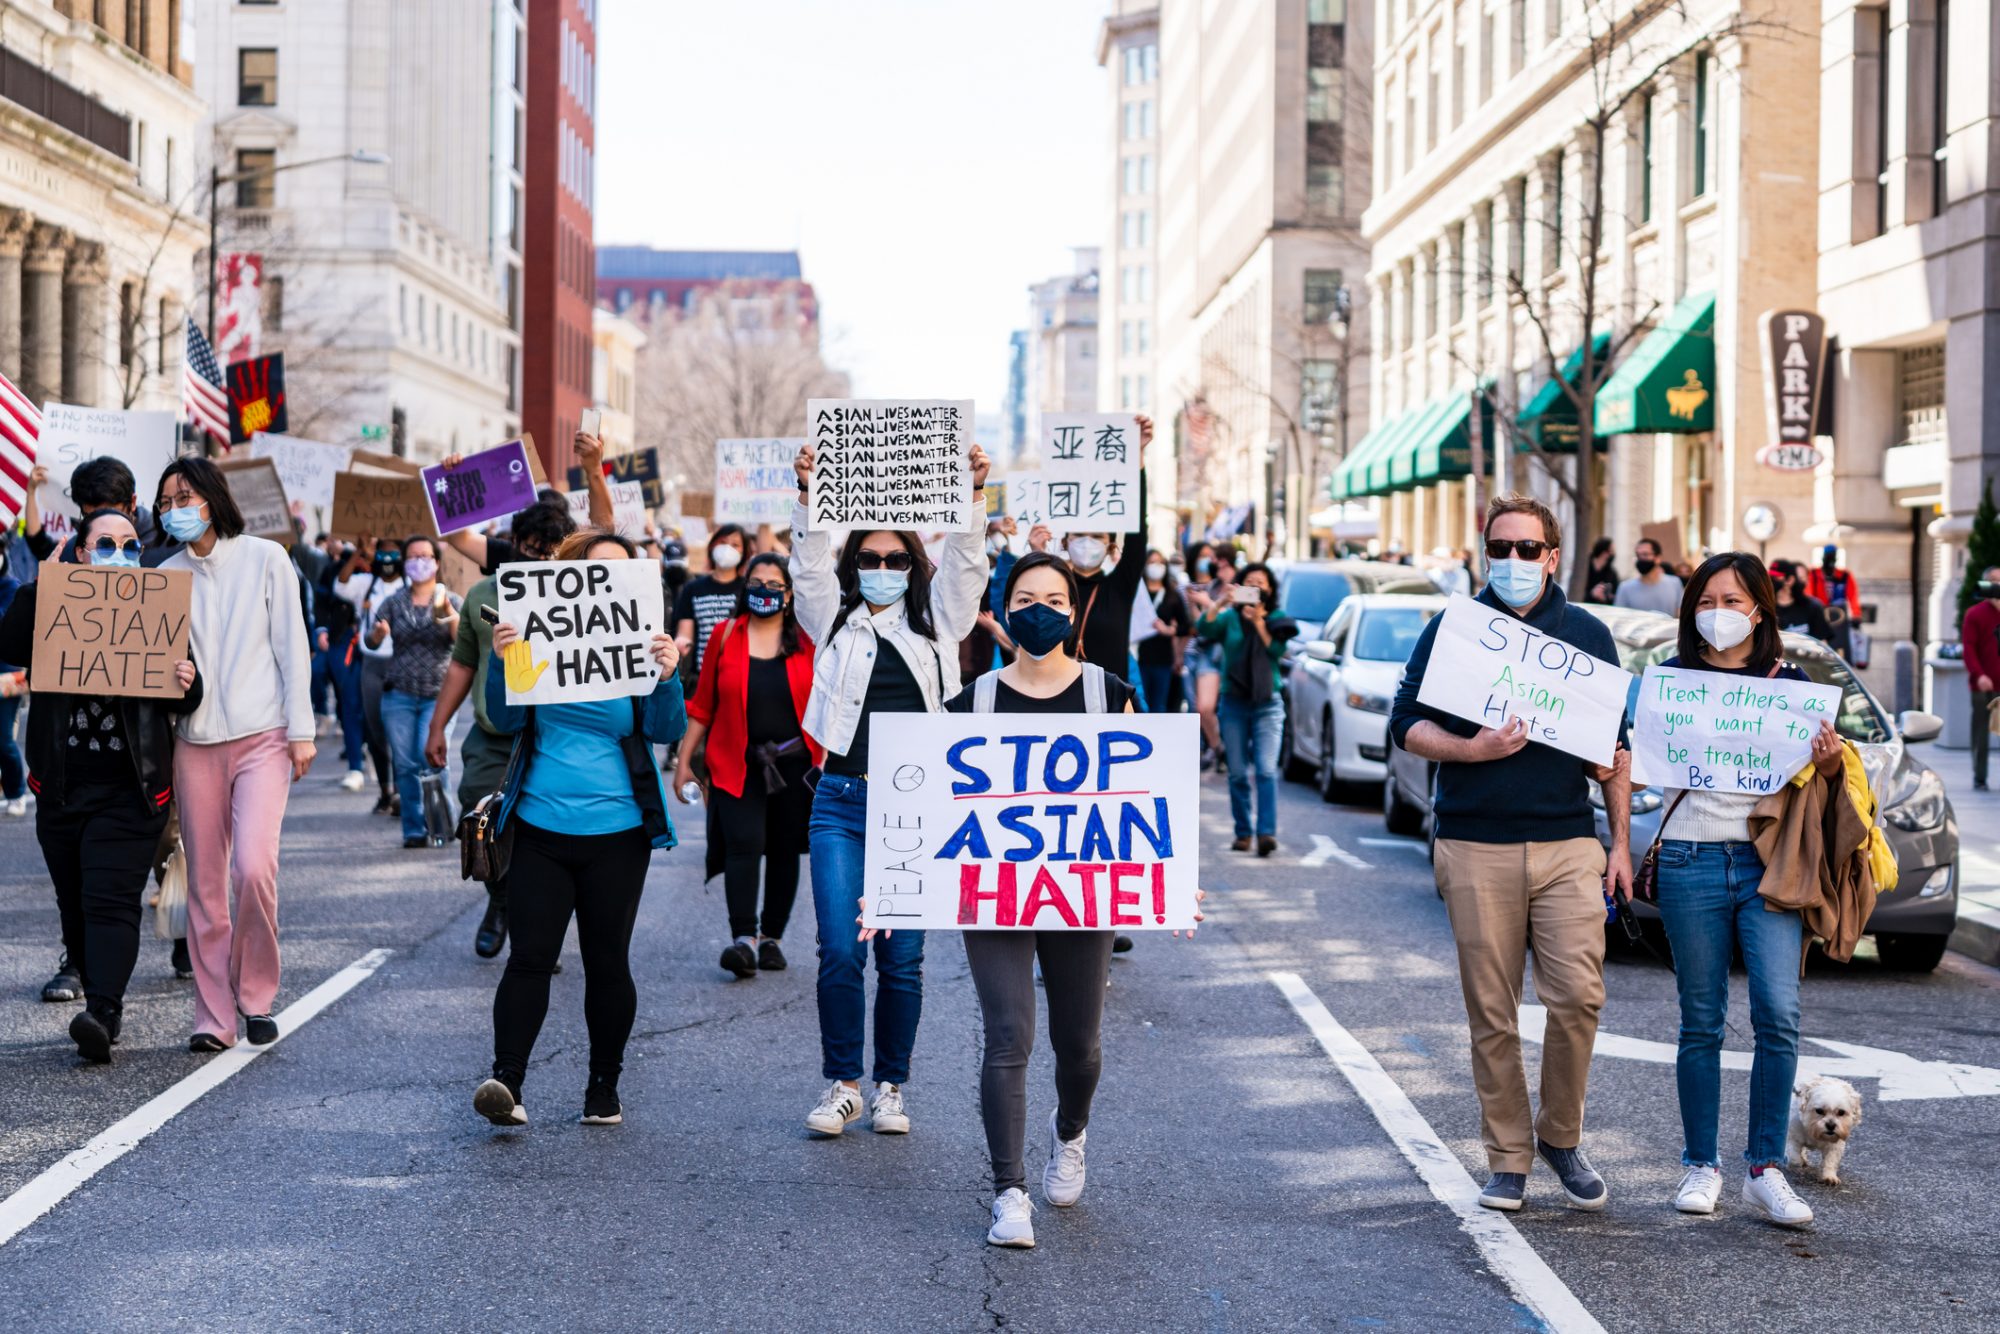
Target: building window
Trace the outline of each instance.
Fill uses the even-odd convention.
[[[1155,82],[1158,76],[1158,47],[1155,42],[1125,48],[1124,54],[1124,81],[1127,86],[1139,86]]]
[[[1345,24],[1347,8],[1346,0],[1309,0],[1308,9],[1308,24]]]
[[[1546,174],[1545,227],[1543,269],[1545,273],[1552,272],[1560,265],[1564,240],[1564,155],[1559,151],[1550,158]]]
[[[1133,377],[1128,375],[1120,377],[1120,411],[1130,411],[1134,408],[1133,392],[1134,388]]]
[[[1866,166],[1867,177],[1874,185],[1875,212],[1874,231],[1879,234],[1886,229],[1889,170],[1890,95],[1889,84],[1889,12],[1886,6],[1860,10],[1859,20],[1865,36],[1860,49],[1872,55],[1875,72],[1872,111],[1873,144]]]
[[[1936,0],[1931,80],[1933,97],[1931,211],[1933,217],[1942,216],[1948,204],[1947,172],[1949,131],[1948,106],[1950,0]]]
[[[273,208],[275,201],[275,149],[239,149],[236,154],[236,204],[238,208],[257,209]]]
[[[1510,58],[1508,70],[1509,76],[1519,74],[1525,67],[1527,0],[1509,0],[1509,18]]]
[[[1495,218],[1496,212],[1492,203],[1488,202],[1481,207],[1477,215],[1479,234],[1478,282],[1477,289],[1479,303],[1483,305],[1490,303],[1494,293]]]
[[[1450,230],[1450,267],[1446,277],[1448,296],[1447,318],[1450,324],[1457,324],[1465,317],[1466,226],[1461,221]]]
[[[1508,267],[1509,284],[1522,282],[1526,272],[1526,178],[1517,178],[1508,188],[1509,221],[1510,225]]]
[[[1692,196],[1698,198],[1707,195],[1712,187],[1711,174],[1712,170],[1714,105],[1713,88],[1713,60],[1706,52],[1696,55],[1694,78],[1694,127]],[[1880,15],[1877,21],[1886,26],[1887,8],[1871,12]]]
[[[261,280],[261,297],[263,326],[266,332],[283,332],[285,307],[284,300],[284,277],[266,275]]]
[[[1307,359],[1301,363],[1301,420],[1306,429],[1322,437],[1333,435],[1339,414],[1338,363],[1331,359]]]
[[[1900,433],[1896,443],[1905,444],[1941,441],[1947,439],[1945,406],[1946,372],[1945,347],[1942,343],[1900,349],[1898,407]]]
[[[1149,98],[1125,103],[1123,107],[1123,138],[1136,140],[1150,138],[1153,133],[1153,101]]]
[[[1426,151],[1435,148],[1443,118],[1443,84],[1444,80],[1442,30],[1434,27],[1427,36],[1430,49],[1430,63],[1427,71],[1424,142]]]
[[[1339,123],[1342,119],[1342,70],[1335,68],[1308,68],[1306,115],[1308,123]]]
[[[1134,321],[1121,321],[1120,332],[1120,355],[1129,356],[1134,355],[1135,341]]]
[[[278,102],[278,52],[273,48],[240,48],[238,54],[239,106],[276,106]]]
[[[1306,269],[1303,276],[1303,322],[1309,326],[1320,326],[1328,324],[1336,314],[1338,306],[1338,296],[1343,284],[1343,271],[1330,269]]]
[[[1150,320],[1142,318],[1136,322],[1137,330],[1137,354],[1146,355],[1150,350],[1151,345],[1150,332]]]
[[[1471,24],[1465,1],[1461,0],[1455,8],[1454,30],[1455,39],[1450,126],[1455,131],[1463,122],[1476,77],[1471,57]]]
[[[128,281],[120,286],[119,315],[119,346],[120,366],[130,368],[137,357],[140,344],[142,313],[136,283]]]
[[[1641,123],[1639,173],[1639,218],[1642,223],[1650,222],[1653,216],[1654,132],[1654,96],[1649,92],[1643,96],[1640,106]]]
[[[1306,187],[1308,212],[1325,216],[1338,216],[1344,212],[1344,175],[1341,167],[1334,165],[1308,165]]]
[[[1134,409],[1142,410],[1146,409],[1149,403],[1150,393],[1150,384],[1148,375],[1142,374],[1136,377]]]
[[[164,377],[171,368],[173,352],[175,345],[173,336],[182,333],[174,319],[171,298],[162,298],[158,305],[158,317],[156,359],[156,370]]]

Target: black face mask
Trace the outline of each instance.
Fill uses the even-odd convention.
[[[1981,581],[1977,586],[1977,590],[1982,597],[1989,598],[2000,598],[2000,583],[1989,581]],[[3,568],[0,568],[0,572],[4,572]]]
[[[401,577],[402,573],[402,563],[400,559],[394,560],[376,559],[371,566],[371,571],[375,578],[385,581],[392,581]]]
[[[1657,562],[1650,559],[1639,558],[1634,560],[1634,568],[1639,575],[1643,576],[1652,572],[1657,567]]]

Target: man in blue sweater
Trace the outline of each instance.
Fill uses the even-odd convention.
[[[1393,740],[1411,753],[1439,763],[1434,804],[1436,877],[1453,927],[1471,1033],[1472,1061],[1491,1176],[1479,1203],[1508,1211],[1520,1209],[1536,1152],[1553,1167],[1572,1206],[1588,1210],[1603,1209],[1609,1192],[1579,1147],[1589,1067],[1602,1002],[1606,879],[1629,890],[1629,752],[1620,744],[1613,766],[1596,766],[1529,739],[1518,716],[1494,730],[1418,704],[1438,625],[1435,617],[1421,634],[1398,689],[1389,722]],[[1551,509],[1530,497],[1509,494],[1491,502],[1486,517],[1487,586],[1476,600],[1616,666],[1614,640],[1602,622],[1567,602],[1554,577],[1559,564],[1560,531]],[[1532,1118],[1517,1021],[1526,951],[1533,945],[1536,994],[1549,1013],[1543,1047],[1539,1118]],[[1608,857],[1596,837],[1586,775],[1600,782],[1614,842]],[[1465,670],[1462,665],[1439,662],[1437,671]]]

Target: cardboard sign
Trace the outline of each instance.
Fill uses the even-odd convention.
[[[984,527],[983,507],[973,499],[968,453],[972,445],[972,400],[810,400],[808,404],[809,438],[817,457],[810,483],[808,528],[815,531],[837,528],[879,528],[970,532]]]
[[[285,391],[283,353],[275,353],[229,364],[226,371],[232,444],[245,442],[261,431],[282,434],[287,431],[289,423]]]
[[[270,459],[250,458],[218,461],[218,467],[225,473],[232,497],[243,514],[246,534],[266,538],[291,547],[296,539],[287,493],[275,464]]]
[[[788,526],[798,492],[793,462],[806,441],[802,438],[771,439],[718,439],[716,443],[716,478],[712,518],[718,523],[736,522],[753,531],[767,523],[775,528]]]
[[[183,570],[101,567],[51,562],[43,566],[37,581],[36,641],[29,681],[35,691],[179,699],[184,693],[175,676],[175,664],[188,656],[193,574]]]
[[[1040,472],[1016,474],[1010,495],[1011,515],[1024,527],[1042,523],[1058,535],[1074,532],[1124,533],[1141,527],[1138,494],[1142,461],[1136,417],[1130,414],[1043,414],[1039,445]]]
[[[666,632],[666,611],[658,565],[650,560],[511,562],[495,571],[499,618],[522,632],[507,671],[507,697],[510,704],[549,704],[587,702],[651,693],[661,673],[651,655],[652,636]]]
[[[451,469],[438,464],[421,470],[425,496],[439,536],[486,524],[524,510],[537,500],[528,447],[519,439],[466,457]]]
[[[421,471],[421,464],[395,455],[357,449],[351,450],[349,470],[367,475],[417,477]]]
[[[642,484],[637,482],[608,482],[613,508],[613,530],[635,542],[644,540],[647,515]],[[587,526],[591,521],[589,517],[589,492],[582,489],[565,494],[573,521],[580,527]]]
[[[658,508],[666,503],[663,478],[660,470],[657,447],[650,447],[628,454],[605,459],[604,473],[611,481],[636,482],[642,485],[647,508]],[[583,490],[584,485],[583,469],[572,464],[567,473],[568,489],[572,492]]]
[[[71,495],[71,481],[77,466],[104,455],[118,459],[132,471],[139,504],[151,507],[157,495],[160,474],[178,455],[178,428],[173,411],[127,411],[93,408],[50,402],[45,405],[34,461],[47,468],[48,480],[38,494],[48,536],[59,544],[74,534],[74,521],[82,515]]]
[[[384,476],[350,472],[336,476],[334,503],[328,519],[328,530],[333,536],[350,539],[380,536],[400,539],[412,535],[436,535],[422,480],[415,476]]]
[[[946,714],[877,714],[872,719],[864,882],[869,926],[929,929],[1118,930],[1185,929],[1194,926],[1198,882],[1199,722],[1193,715]]]
[[[276,468],[287,495],[316,509],[326,509],[332,505],[335,477],[350,467],[354,448],[285,435],[260,433],[251,440],[250,458],[270,459]]]
[[[1812,740],[1820,724],[1838,719],[1842,691],[1836,686],[1790,680],[1759,678],[1657,665],[1647,668],[1641,680],[1631,737],[1634,784],[1744,794],[1765,794],[1779,789],[1809,763]]]
[[[1426,707],[1496,729],[1515,716],[1524,720],[1529,741],[1556,748],[1597,765],[1612,762],[1632,677],[1621,667],[1545,634],[1517,618],[1461,594],[1453,594],[1442,614],[1418,699]]]

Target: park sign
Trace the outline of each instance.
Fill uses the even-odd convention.
[[[1038,447],[1039,473],[1017,474],[1009,498],[1009,514],[1023,526],[1044,525],[1057,535],[1073,532],[1125,533],[1144,526],[1137,502],[1142,461],[1136,416],[1129,414],[1047,414],[1042,415]]]
[[[1542,632],[1520,618],[1462,594],[1455,594],[1435,622],[1437,629],[1418,699],[1420,705],[1497,730],[1515,716],[1523,720],[1529,741],[1569,753],[1594,764],[1608,765],[1613,761],[1632,679],[1617,662],[1603,660],[1576,646]]]
[[[1820,723],[1837,720],[1842,693],[1838,686],[1655,665],[1647,668],[1641,680],[1631,733],[1634,783],[1668,788],[1760,795],[1778,790],[1810,762],[1812,741]]]
[[[972,400],[881,400],[813,399],[808,402],[808,439],[815,453],[807,505],[809,530],[878,528],[975,533],[984,527],[983,504],[974,499],[970,471],[973,407]]]
[[[1772,310],[1759,316],[1760,342],[1764,353],[1765,391],[1769,440],[1756,456],[1765,466],[1782,471],[1810,471],[1818,467],[1825,457],[1814,441],[1824,383],[1826,352],[1825,320],[1817,312],[1798,310]]]
[[[36,694],[83,694],[178,699],[184,694],[175,674],[175,664],[189,655],[192,572],[174,569],[98,566],[51,562],[44,565],[36,582],[36,640],[29,681]]]
[[[531,705],[592,702],[652,693],[661,675],[651,653],[652,636],[666,631],[666,613],[658,565],[644,560],[583,561],[503,563],[495,573],[499,621],[515,626],[522,636],[505,659],[508,704]]]
[[[944,714],[876,714],[871,725],[869,794],[864,848],[866,925],[888,929],[1161,930],[1193,928],[1198,908],[1199,724],[1193,715]]]
[[[421,470],[425,496],[437,531],[441,536],[479,526],[508,517],[536,503],[537,494],[528,445],[519,438],[465,457],[453,467],[437,464]]]

